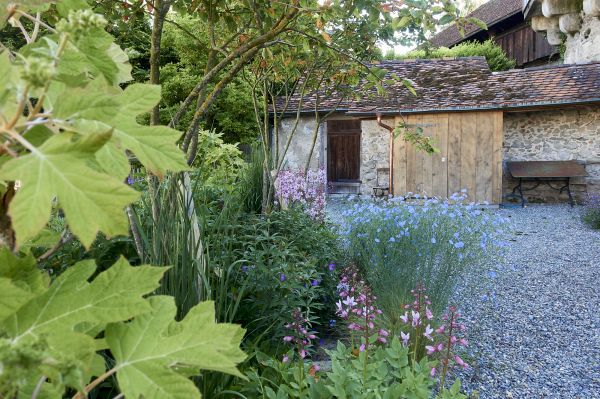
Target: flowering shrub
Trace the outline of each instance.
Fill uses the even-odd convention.
[[[369,202],[357,203],[344,213],[340,228],[341,235],[346,238],[346,245],[350,256],[364,272],[370,285],[379,299],[379,303],[387,317],[394,323],[399,322],[398,312],[403,304],[411,301],[411,289],[421,283],[426,285],[433,304],[432,311],[438,312],[447,306],[449,298],[466,270],[479,271],[492,264],[505,244],[499,239],[505,224],[504,219],[479,209],[473,204],[463,205],[461,196],[454,196],[448,200],[426,199],[419,205],[403,203],[401,198],[378,203]]]
[[[295,209],[273,212],[265,217],[253,215],[240,215],[237,219],[227,220],[217,219],[205,222],[204,230],[208,236],[205,242],[216,274],[226,270],[230,277],[223,280],[223,291],[235,298],[237,315],[235,319],[247,328],[250,339],[261,338],[280,344],[282,337],[290,335],[285,325],[292,322],[294,313],[299,307],[315,329],[321,331],[327,327],[335,312],[335,290],[338,280],[335,263],[339,256],[337,237],[326,224],[315,221],[303,212]]]
[[[581,216],[583,221],[591,227],[595,229],[600,229],[600,194],[595,196],[589,196],[583,205],[584,205]]]
[[[310,170],[306,173],[301,170],[283,170],[280,172],[275,185],[276,189],[276,194],[284,206],[301,206],[314,219],[323,219],[326,202],[326,192],[327,178],[325,170],[322,168],[317,171]]]
[[[342,273],[340,281],[337,287],[339,299],[336,305],[336,313],[341,319],[345,320],[350,333],[352,345],[352,349],[355,349],[355,342],[359,341],[359,353],[368,350],[370,346],[376,342],[383,343],[387,343],[388,332],[384,329],[376,329],[375,323],[376,317],[383,312],[376,305],[377,298],[373,294],[371,289],[360,276],[355,266],[349,266]]]

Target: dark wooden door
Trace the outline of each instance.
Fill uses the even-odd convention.
[[[333,182],[346,182],[359,181],[360,175],[360,141],[361,135],[360,124],[360,120],[334,120],[328,122],[327,130],[328,140],[328,181]]]

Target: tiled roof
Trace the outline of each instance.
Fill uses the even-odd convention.
[[[600,63],[549,66],[492,73],[483,57],[467,57],[451,59],[390,61],[377,65],[387,71],[386,79],[395,78],[410,79],[417,94],[413,95],[399,79],[393,84],[386,86],[386,94],[379,96],[374,88],[363,92],[363,96],[357,100],[345,101],[336,107],[340,97],[335,95],[326,96],[320,103],[319,110],[326,111],[337,107],[338,111],[356,115],[439,112],[491,109],[512,109],[524,107],[534,107],[591,102],[600,103]],[[303,102],[302,112],[314,112],[315,92],[306,96]],[[298,98],[292,98],[288,109],[291,113],[296,110],[298,105]]]
[[[518,13],[522,13],[523,0],[490,0],[472,12],[468,17],[473,17],[485,22],[488,28],[501,21],[509,17]],[[435,35],[430,41],[435,46],[450,47],[468,38],[483,29],[473,24],[468,24],[465,29],[464,36],[461,35],[456,25],[452,25]]]

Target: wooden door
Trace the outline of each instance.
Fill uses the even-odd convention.
[[[359,181],[360,177],[360,141],[361,137],[360,120],[333,120],[328,122],[327,128],[328,146],[328,181],[333,182],[352,182]]]
[[[445,198],[466,188],[469,200],[480,203],[485,202],[497,204],[501,201],[503,112],[475,112],[410,115],[404,119],[397,118],[396,124],[406,121],[410,130],[420,126],[424,135],[434,138],[434,145],[441,152],[430,155],[418,150],[399,137],[394,140],[394,185],[393,189],[394,195],[403,195],[409,192],[422,195],[434,196]]]

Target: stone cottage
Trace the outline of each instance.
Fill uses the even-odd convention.
[[[288,168],[302,167],[306,164],[315,131],[318,137],[310,161],[311,168],[326,167],[331,192],[371,195],[376,187],[389,187],[394,195],[403,195],[408,192],[445,197],[466,187],[471,199],[478,202],[501,203],[504,194],[511,192],[515,184],[506,169],[506,162],[518,160],[576,160],[584,166],[589,176],[572,180],[572,190],[579,198],[590,192],[600,192],[600,63],[548,66],[491,73],[483,56],[452,59],[388,61],[376,66],[385,70],[387,78],[399,77],[413,80],[417,95],[411,94],[400,80],[387,86],[385,96],[380,96],[372,89],[359,100],[345,102],[331,95],[320,103],[319,112],[334,112],[318,126],[314,114],[315,92],[303,98],[298,124],[295,111],[278,118],[280,153],[290,140],[285,163]],[[407,129],[422,129],[422,134],[432,137],[439,152],[430,156],[419,151],[400,137],[395,138],[391,131],[398,124]],[[529,192],[529,200],[554,201],[567,199],[565,195],[546,188]],[[297,96],[290,103],[289,110],[299,105]]]

